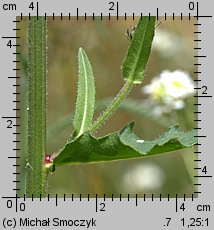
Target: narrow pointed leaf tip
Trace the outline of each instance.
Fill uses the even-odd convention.
[[[129,80],[133,81],[133,83],[137,84],[141,83],[144,79],[144,75],[146,66],[148,61],[151,50],[152,43],[154,35],[155,27],[155,18],[153,15],[152,17],[144,16],[139,22],[135,31],[132,39],[126,56],[123,63],[122,68],[122,76],[125,80]]]
[[[152,140],[143,140],[136,135],[133,131],[134,123],[130,123],[123,129],[119,132],[115,132],[104,137],[100,138],[95,138],[88,132],[86,132],[77,139],[67,143],[66,145],[58,154],[54,159],[53,163],[57,166],[73,164],[84,163],[102,162],[107,161],[122,160],[141,157],[146,157],[166,153],[172,151],[188,148],[194,146],[197,142],[196,134],[197,135],[196,130],[185,132],[179,130],[177,126],[175,126],[170,128],[156,139]]]
[[[77,137],[79,136],[89,129],[92,123],[93,116],[94,112],[95,96],[95,89],[93,72],[88,58],[85,52],[82,48],[79,48],[78,57],[79,78],[78,81],[78,91],[76,105],[76,109],[74,119],[74,127],[75,129],[74,136]]]

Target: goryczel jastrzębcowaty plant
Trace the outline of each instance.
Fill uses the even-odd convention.
[[[130,43],[127,53],[122,64],[121,73],[124,83],[122,88],[113,100],[94,122],[93,118],[95,107],[95,81],[91,64],[83,48],[79,48],[78,55],[78,89],[75,112],[73,122],[74,130],[62,149],[53,154],[46,153],[46,73],[47,66],[46,55],[46,20],[40,16],[38,21],[34,16],[28,23],[28,75],[27,79],[28,91],[28,105],[27,103],[28,119],[27,154],[26,158],[27,166],[25,191],[29,197],[32,194],[45,196],[47,191],[47,177],[49,172],[53,172],[57,167],[65,165],[71,165],[83,163],[88,163],[130,159],[132,158],[145,157],[190,147],[197,143],[196,132],[193,130],[186,132],[180,131],[177,126],[170,127],[167,131],[154,140],[143,140],[136,135],[133,131],[134,122],[130,122],[122,130],[111,133],[103,137],[98,138],[93,135],[108,119],[118,108],[136,84],[141,84],[144,79],[146,66],[149,58],[153,39],[155,32],[155,17],[145,17],[141,18],[132,32],[127,33]]]

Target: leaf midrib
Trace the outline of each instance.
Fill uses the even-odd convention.
[[[84,108],[82,120],[81,126],[79,134],[80,135],[84,132],[85,124],[85,122],[87,114],[87,110],[88,96],[88,86],[87,75],[87,71],[85,63],[82,52],[81,50],[81,56],[84,72],[85,88],[85,90],[86,94],[85,92]]]
[[[132,79],[133,82],[134,80],[134,73],[136,69],[137,65],[139,61],[139,58],[143,48],[144,39],[148,29],[148,22],[149,22],[147,19],[146,27],[143,37],[143,39],[141,39],[141,47],[140,45],[141,49],[140,48],[137,56],[137,57],[134,61],[134,65],[133,63],[134,69],[133,67],[128,78]]]

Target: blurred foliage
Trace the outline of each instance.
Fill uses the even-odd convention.
[[[88,17],[86,22],[81,16],[77,22],[75,17],[69,21],[67,17],[60,18],[56,16],[54,21],[48,17],[48,106],[48,127],[52,127],[56,121],[74,113],[77,90],[77,55],[79,47],[83,47],[89,58],[93,68],[96,86],[96,99],[97,103],[117,94],[123,83],[120,68],[129,43],[125,36],[126,31],[137,24],[137,20],[119,18],[118,22],[113,16],[110,21],[104,17],[102,21],[96,17],[94,21]],[[72,194],[85,196],[89,193],[92,197],[96,194],[101,197],[104,193],[108,196],[121,194],[126,197],[129,192],[133,197],[136,192],[140,197],[145,193],[149,197],[152,193],[157,196],[161,193],[163,197],[168,194],[181,196],[185,193],[190,195],[195,191],[193,178],[194,164],[193,147],[191,149],[161,156],[110,163],[88,164],[58,168],[56,172],[49,176],[49,192],[52,197],[57,193],[59,196],[65,193],[68,197]],[[194,73],[197,69],[194,65],[194,25],[195,19],[189,20],[185,17],[181,20],[176,18],[173,20],[169,18],[156,28],[156,34],[162,30],[168,33],[172,33],[174,37],[170,40],[173,46],[168,48],[169,55],[154,47],[148,64],[145,79],[143,85],[148,84],[154,76],[158,75],[162,70],[167,69],[171,70],[180,69],[187,71],[194,77]],[[151,119],[150,116],[135,114],[123,109],[118,111],[95,135],[102,136],[110,132],[121,129],[128,121],[136,120],[135,132],[143,139],[153,139],[167,128]],[[169,126],[173,123],[180,123],[182,129],[188,130],[194,127],[194,97],[186,100],[187,106],[181,111],[172,113],[162,119],[168,119]],[[73,130],[71,118],[69,125],[53,139],[49,139],[46,151],[50,154],[59,150],[64,144]],[[128,99],[139,102],[147,98],[142,93],[142,86],[135,86]],[[26,60],[26,18],[22,21],[21,32],[22,42],[21,47],[23,55],[22,59]],[[22,111],[24,111],[25,103],[23,98],[22,103]],[[26,134],[22,134],[22,142],[24,143]],[[22,78],[25,74],[23,67]],[[27,122],[22,118],[22,123]],[[94,117],[98,117],[98,111]],[[172,47],[176,48],[173,53]],[[21,89],[24,91],[24,84]]]

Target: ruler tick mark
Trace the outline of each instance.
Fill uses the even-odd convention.
[[[135,205],[138,206],[138,197],[136,193],[135,201],[136,199]]]
[[[159,19],[159,9],[157,7],[157,22]]]
[[[119,5],[117,1],[116,8],[116,15],[118,21],[119,18]]]
[[[211,98],[213,96],[209,95],[196,95],[193,97],[200,98]]]
[[[56,200],[55,205],[58,206],[58,197],[56,193],[56,195],[55,202]]]
[[[196,175],[193,177],[198,178],[211,178],[213,176],[209,175]]]
[[[97,197],[97,193],[96,195],[96,199],[95,197],[96,203],[96,213],[98,210],[98,204]]]
[[[200,58],[206,58],[206,56],[204,55],[196,55],[193,57],[197,58],[195,57]]]
[[[36,9],[37,21],[39,17],[39,3],[37,1]]]

